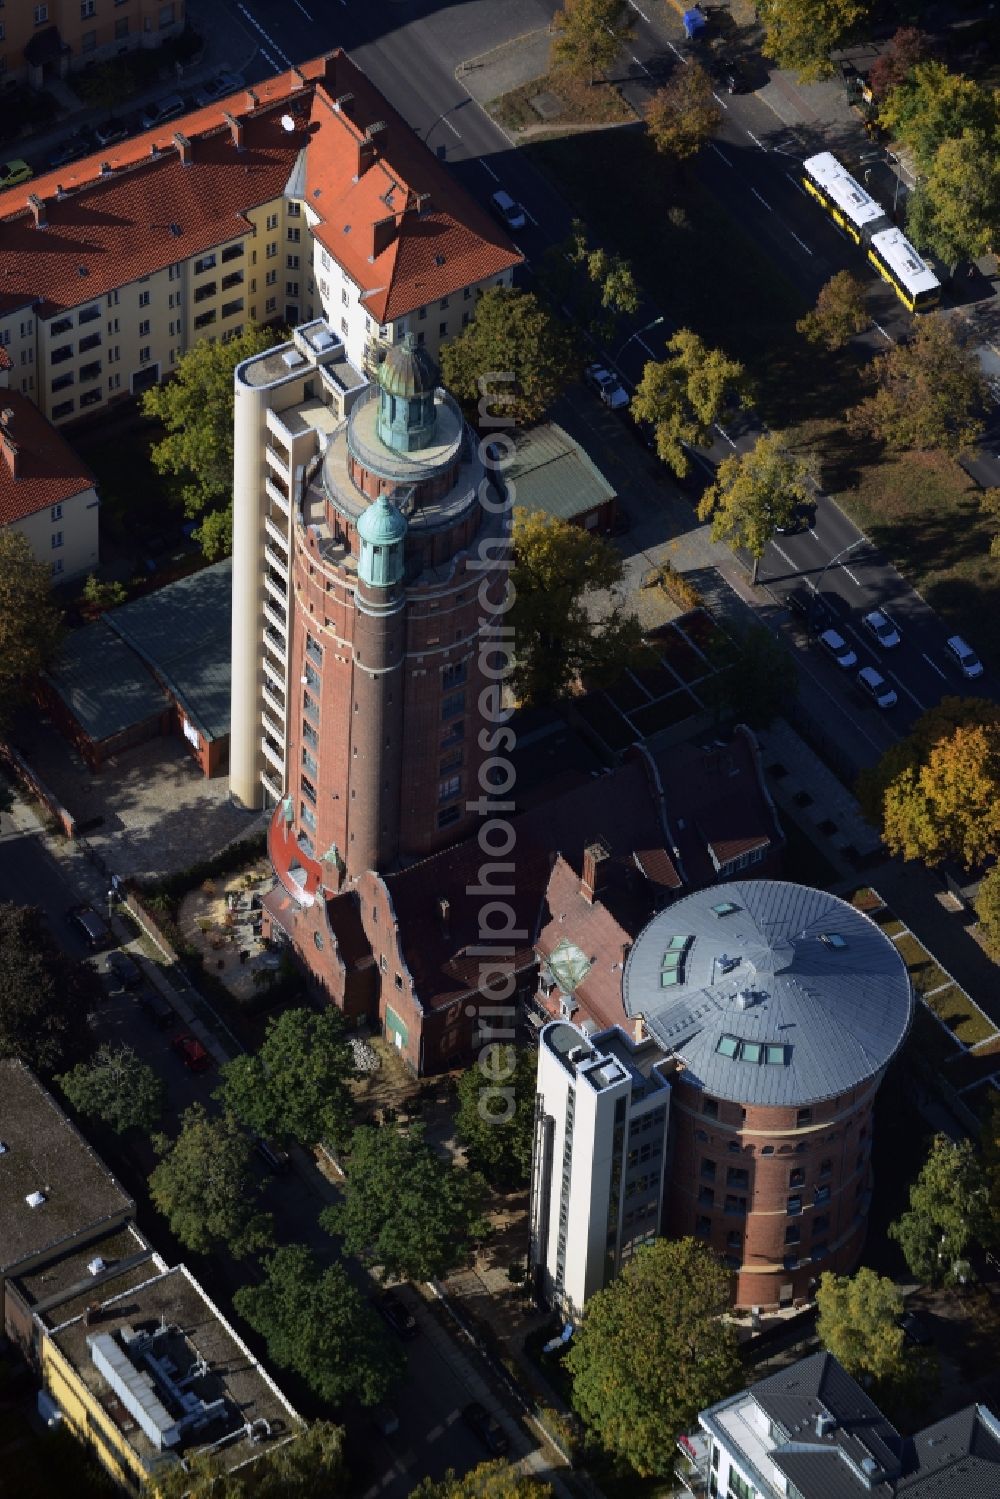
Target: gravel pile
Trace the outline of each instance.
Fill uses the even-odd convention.
[[[377,1053],[367,1042],[357,1037],[351,1037],[348,1043],[352,1052],[355,1068],[360,1073],[368,1073],[378,1071],[380,1064],[380,1060]]]

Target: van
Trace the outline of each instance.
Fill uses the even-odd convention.
[[[151,129],[183,114],[187,108],[183,97],[177,94],[173,94],[147,105],[142,114],[141,121],[144,129]]]

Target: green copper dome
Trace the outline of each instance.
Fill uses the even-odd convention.
[[[433,359],[417,342],[416,337],[409,332],[401,343],[390,348],[378,369],[378,381],[385,393],[406,399],[433,393],[438,385],[438,371]]]
[[[407,522],[398,509],[386,496],[382,495],[369,506],[358,520],[359,553],[358,572],[361,581],[373,587],[391,587],[402,580],[404,569],[404,543],[407,531]]]
[[[407,530],[407,522],[395,505],[385,495],[381,495],[365,510],[359,519],[357,527],[359,539],[372,545],[393,545],[403,540]]]

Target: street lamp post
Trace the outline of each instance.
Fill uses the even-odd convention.
[[[617,363],[628,344],[649,330],[661,324],[665,321],[664,315],[660,315],[652,320],[646,325],[637,330],[630,335],[621,346],[618,351],[613,357],[613,362]]]
[[[867,537],[860,536],[839,551],[827,561],[820,573],[818,583],[815,585],[811,600],[811,606],[809,614],[809,630],[813,630],[817,602],[819,598],[825,573],[832,566],[838,563],[858,547],[867,542]]]

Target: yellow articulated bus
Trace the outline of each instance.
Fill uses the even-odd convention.
[[[940,281],[898,228],[894,227],[882,206],[866,192],[831,152],[822,152],[802,162],[802,185],[809,194],[819,202],[848,237],[865,252],[869,261],[911,312],[923,312],[936,305],[940,298]]]

